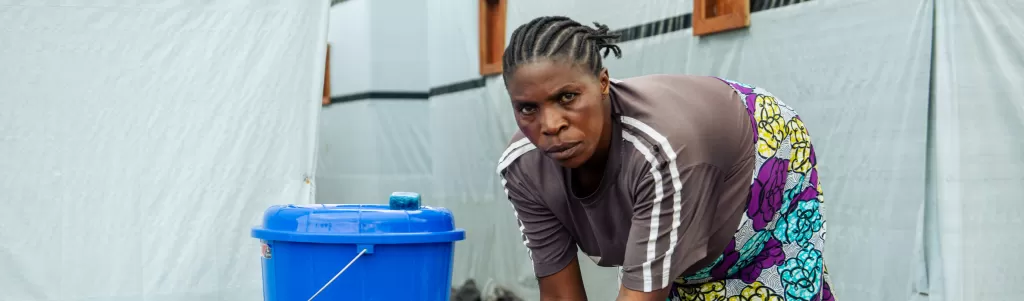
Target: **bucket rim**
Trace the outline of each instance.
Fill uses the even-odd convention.
[[[251,228],[251,237],[263,240],[331,244],[410,244],[431,243],[452,242],[465,240],[465,230],[461,228],[456,228],[450,231],[430,232],[381,233],[361,233],[357,234],[341,233],[314,233],[274,230],[267,229],[260,226]]]

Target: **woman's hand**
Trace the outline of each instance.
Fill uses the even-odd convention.
[[[540,293],[540,301],[586,301],[587,298],[577,257],[573,258],[567,266],[557,273],[539,279]],[[668,297],[672,286],[650,292],[643,292],[631,290],[625,287],[620,285],[617,301],[665,301]]]
[[[577,258],[573,258],[567,266],[557,273],[539,279],[540,297],[540,301],[586,301],[587,299],[579,265]]]

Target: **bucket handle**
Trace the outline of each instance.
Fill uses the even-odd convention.
[[[368,248],[362,248],[362,250],[346,265],[333,277],[311,297],[307,301],[312,301],[345,271],[358,259],[365,253],[372,253],[372,249]]]

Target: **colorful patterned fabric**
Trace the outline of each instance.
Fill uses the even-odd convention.
[[[675,281],[669,300],[702,301],[791,300],[796,301],[835,301],[830,288],[830,281],[822,257],[826,230],[822,189],[818,179],[817,161],[808,131],[794,110],[763,89],[728,80],[721,79],[734,88],[742,98],[749,114],[756,141],[756,161],[751,184],[751,197],[745,214],[732,242],[714,263],[694,274],[682,277]]]

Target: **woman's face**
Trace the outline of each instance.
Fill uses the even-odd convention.
[[[518,126],[528,139],[549,157],[557,161],[564,167],[573,168],[580,167],[600,151],[607,147],[607,142],[601,139],[610,128],[610,104],[607,97],[609,85],[609,78],[606,68],[597,77],[583,68],[570,63],[552,60],[543,59],[519,66],[507,79],[506,86],[510,95]]]

